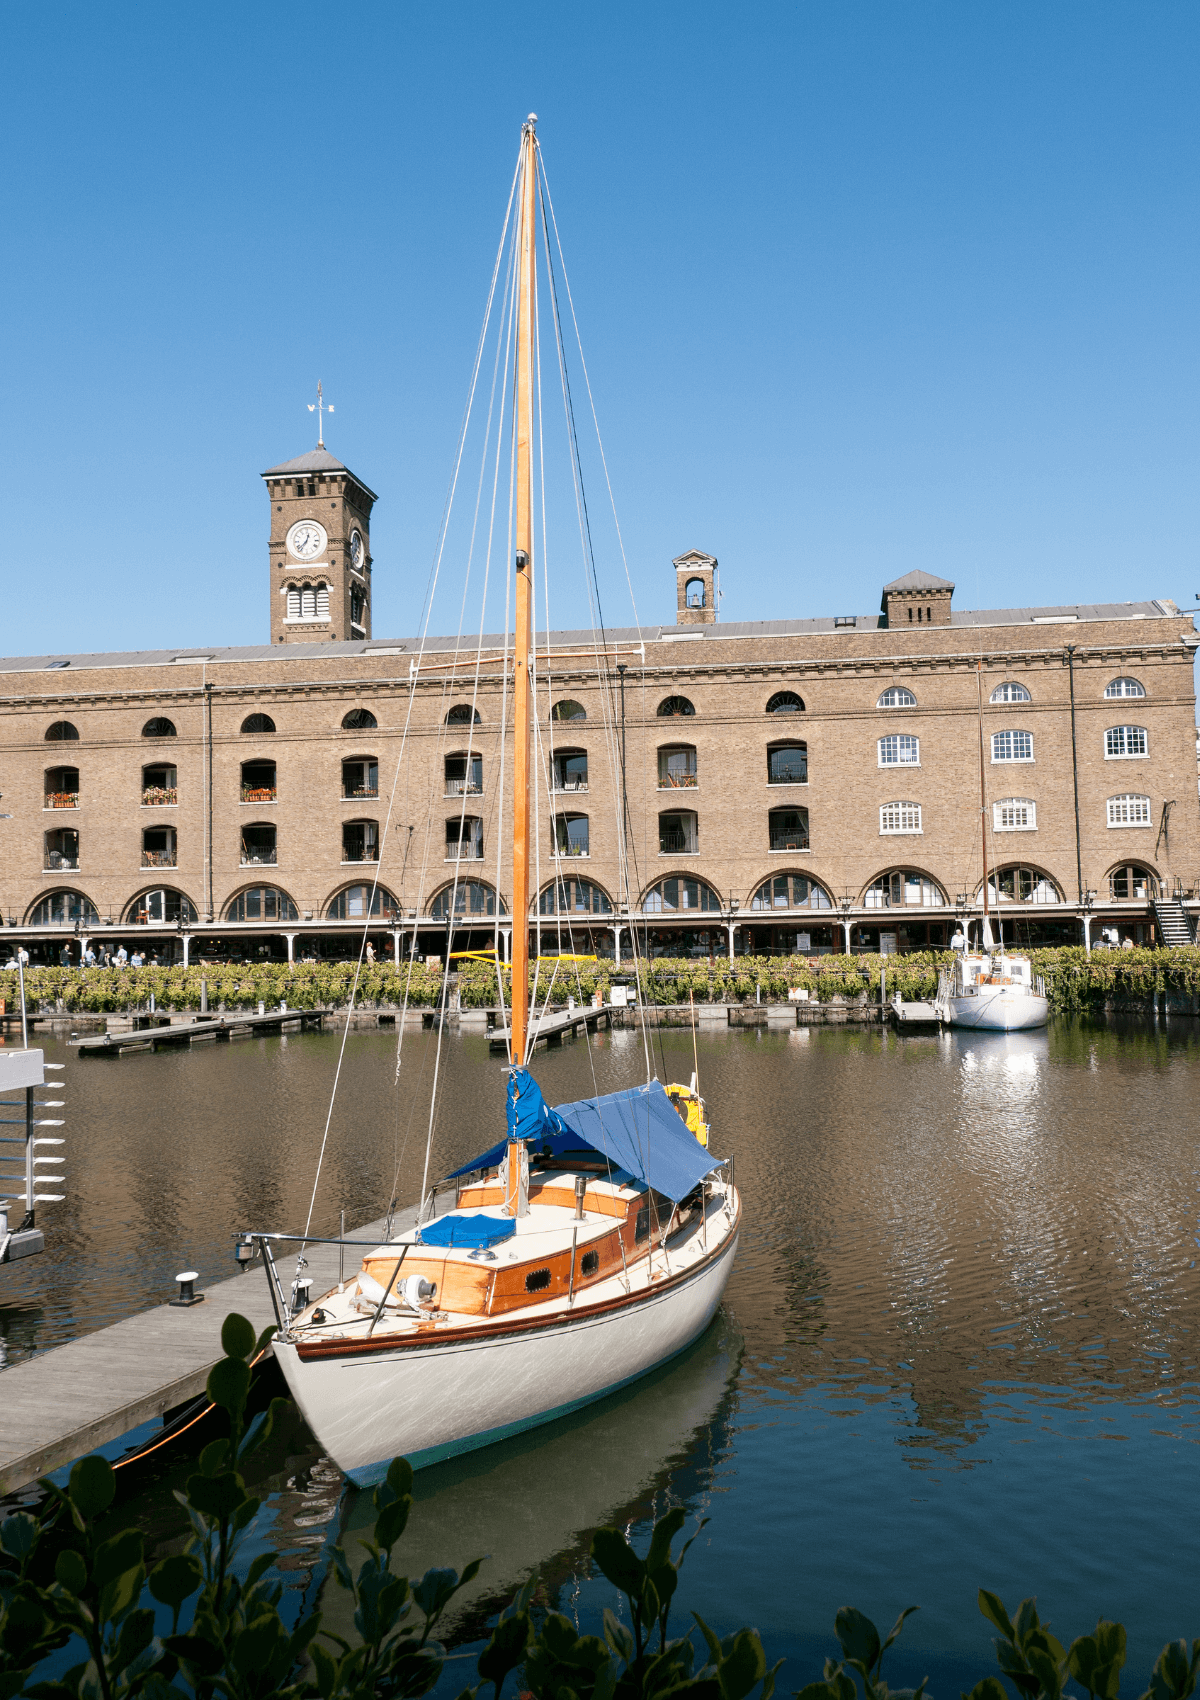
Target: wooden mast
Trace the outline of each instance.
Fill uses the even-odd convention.
[[[513,805],[513,900],[512,967],[510,1006],[511,1062],[524,1064],[528,1030],[529,843],[530,739],[531,708],[529,667],[532,636],[533,523],[531,449],[532,440],[533,328],[535,298],[536,142],[536,114],[531,114],[523,126],[518,240],[516,389],[515,636]],[[524,1157],[523,1144],[515,1141],[509,1143],[506,1207],[510,1214],[522,1214],[520,1179]]]
[[[983,876],[982,898],[983,902],[983,919],[981,949],[988,949],[986,940],[990,932],[990,924],[988,916],[988,882],[989,878],[987,840],[984,724],[982,694],[982,660],[977,665],[978,729],[980,780],[980,811]]]

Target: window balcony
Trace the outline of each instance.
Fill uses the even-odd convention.
[[[444,796],[449,797],[466,795],[475,796],[483,794],[482,779],[473,777],[448,777],[446,777]]]
[[[244,784],[241,788],[241,800],[242,804],[253,803],[272,802],[277,800],[277,786],[252,786]]]
[[[445,853],[445,861],[480,861],[484,859],[482,842],[464,841],[457,843],[447,842]]]
[[[806,766],[779,766],[771,769],[768,779],[768,785],[792,785],[808,783]]]
[[[770,842],[769,847],[771,851],[806,851],[810,848],[808,834],[801,830],[772,828],[769,835]]]
[[[45,794],[44,809],[76,808],[80,806],[80,794],[77,790],[68,792],[53,792]]]
[[[142,807],[169,806],[175,806],[178,802],[178,788],[174,786],[145,786],[142,792],[141,803]]]
[[[49,872],[54,871],[71,870],[78,871],[80,863],[78,854],[72,855],[57,851],[51,851],[46,854],[44,871]]]
[[[251,849],[243,848],[240,860],[240,866],[247,867],[264,865],[277,866],[277,850],[273,848]]]
[[[553,782],[553,790],[554,794],[566,793],[575,794],[588,792],[589,786],[586,775],[581,777],[567,775],[562,777],[556,776]]]
[[[660,854],[698,854],[698,843],[695,837],[680,831],[668,830],[660,830]]]
[[[350,851],[344,851],[342,859],[342,865],[347,865],[369,863],[377,863],[379,859],[377,850],[372,847],[366,847],[359,853],[354,853]]]
[[[698,788],[698,774],[694,771],[673,771],[664,773],[660,772],[658,786],[659,790],[683,789]]]
[[[378,788],[359,787],[352,789],[344,789],[342,795],[344,800],[367,799],[377,799],[379,795]]]
[[[142,851],[141,864],[143,868],[174,868],[177,864],[175,850],[147,850]]]

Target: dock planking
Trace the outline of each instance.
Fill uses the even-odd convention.
[[[80,1056],[111,1056],[133,1051],[143,1052],[208,1040],[221,1041],[249,1033],[278,1032],[287,1027],[302,1030],[321,1027],[324,1017],[331,1012],[327,1007],[309,1009],[277,1009],[258,1014],[229,1014],[206,1019],[202,1017],[186,1022],[172,1022],[165,1016],[155,1025],[138,1025],[131,1032],[111,1033],[80,1040],[77,1046]]]
[[[531,1046],[560,1044],[565,1035],[573,1035],[581,1027],[591,1032],[601,1025],[611,1025],[611,1010],[608,1006],[592,1007],[588,1006],[546,1015],[531,1022]],[[490,1050],[507,1053],[509,1042],[509,1031],[507,1027],[496,1026],[489,1032]]]
[[[275,1322],[265,1269],[261,1264],[204,1288],[204,1302],[185,1308],[162,1304],[0,1371],[0,1495],[13,1492],[174,1409],[203,1392],[212,1367],[223,1356],[219,1337],[226,1316],[235,1312],[246,1316],[259,1332]],[[338,1280],[338,1246],[310,1244],[305,1253],[314,1298]],[[382,1244],[387,1226],[383,1219],[348,1232],[348,1238]],[[296,1247],[277,1249],[276,1255],[285,1290],[290,1283]],[[412,1209],[394,1217],[393,1234],[412,1227],[417,1213]],[[357,1269],[364,1248],[346,1246],[346,1275]],[[454,1205],[453,1190],[435,1205],[438,1214]]]

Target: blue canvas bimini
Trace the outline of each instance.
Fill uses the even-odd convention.
[[[500,1217],[480,1213],[468,1216],[447,1215],[424,1224],[418,1229],[420,1244],[473,1249],[482,1249],[507,1239],[515,1233],[516,1223],[513,1217]]]

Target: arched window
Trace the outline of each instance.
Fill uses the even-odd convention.
[[[1032,762],[1034,758],[1032,733],[1024,730],[1008,729],[991,734],[991,760],[993,764],[1013,762]]]
[[[558,792],[587,792],[589,788],[588,767],[588,752],[581,749],[560,749],[555,751],[553,759],[553,789]]]
[[[1104,697],[1109,699],[1124,698],[1142,698],[1146,697],[1146,691],[1140,682],[1134,678],[1127,676],[1122,676],[1114,679],[1107,684],[1104,691]]]
[[[703,881],[677,877],[670,877],[657,882],[647,891],[642,904],[643,910],[650,913],[692,911],[719,913],[721,908],[720,899],[714,890]]]
[[[692,811],[673,811],[659,814],[660,855],[698,854],[698,816]]]
[[[448,755],[444,758],[445,796],[481,795],[483,791],[482,754],[461,752]]]
[[[685,590],[685,603],[688,608],[703,609],[705,605],[705,585],[702,578],[692,578],[686,581]]]
[[[935,882],[919,870],[897,869],[880,874],[864,892],[863,903],[865,908],[920,907],[940,907],[946,904],[945,894]]]
[[[695,746],[663,746],[658,749],[658,789],[695,788],[698,784],[697,758]]]
[[[1148,734],[1144,727],[1127,725],[1108,728],[1105,733],[1105,759],[1123,759],[1142,758],[1148,756]]]
[[[911,691],[901,686],[892,686],[885,690],[878,699],[877,707],[883,709],[902,708],[909,708],[917,706],[917,699]]]
[[[1055,882],[1039,868],[1024,865],[1002,865],[991,873],[988,880],[989,900],[994,903],[1015,902],[1037,904],[1057,904],[1063,901],[1062,893]],[[982,882],[976,893],[977,898],[982,890]]]
[[[445,718],[446,725],[475,724],[481,724],[481,717],[477,708],[473,710],[470,704],[462,703],[451,706]]]
[[[564,857],[588,856],[590,852],[589,818],[585,815],[561,813],[554,817],[554,854]]]
[[[544,888],[538,900],[538,912],[542,915],[569,914],[612,914],[612,904],[604,890],[592,882],[565,876]]]
[[[769,837],[769,849],[773,852],[807,850],[809,846],[808,809],[772,809],[768,814]]]
[[[993,818],[993,830],[997,832],[1024,831],[1033,831],[1037,829],[1037,807],[1034,799],[1014,797],[995,801],[992,806]]]
[[[1154,870],[1145,864],[1135,863],[1125,863],[1111,870],[1108,876],[1109,896],[1111,900],[1149,902],[1160,895],[1160,883]]]
[[[287,619],[292,620],[328,620],[330,615],[329,589],[327,583],[289,587],[287,591]]]
[[[240,862],[241,866],[272,866],[277,864],[277,829],[273,823],[254,823],[243,826],[241,830]]]
[[[400,914],[400,907],[394,895],[386,888],[381,885],[372,888],[371,884],[356,884],[343,889],[334,896],[327,908],[327,918],[338,920],[362,920],[372,918],[397,919]]]
[[[483,840],[483,820],[479,817],[455,815],[445,822],[445,859],[454,861],[469,860],[482,860],[484,855]]]
[[[248,716],[242,723],[240,730],[242,735],[251,735],[274,734],[276,730],[275,722],[268,714],[257,712]]]
[[[175,806],[178,802],[177,768],[173,764],[156,763],[144,766],[142,770],[142,786],[141,803],[143,807]]]
[[[44,809],[75,808],[80,805],[80,779],[78,767],[61,766],[45,770],[44,777]]]
[[[564,721],[587,720],[586,709],[577,701],[565,699],[553,704],[550,713],[550,719],[557,721]]]
[[[908,801],[896,801],[880,806],[880,835],[918,835],[923,833],[921,805]]]
[[[44,736],[45,741],[79,741],[79,732],[72,722],[64,720],[59,720],[49,726]]]
[[[675,695],[666,698],[658,705],[657,716],[665,718],[682,716],[687,717],[694,716],[695,710],[690,700],[682,696]]]
[[[997,686],[992,692],[989,701],[994,704],[1031,701],[1031,692],[1022,684],[1015,681],[1005,681]]]
[[[379,833],[378,822],[371,820],[345,822],[342,827],[342,862],[365,862],[376,863],[379,859]]]
[[[68,925],[78,922],[89,926],[97,924],[99,919],[95,905],[84,894],[68,889],[54,891],[41,898],[30,912],[27,924],[35,926]]]
[[[175,724],[169,719],[164,717],[156,717],[147,721],[142,730],[142,736],[148,738],[170,738],[177,736]]]
[[[256,886],[243,891],[228,905],[226,919],[233,922],[278,921],[293,921],[299,919],[297,907],[287,893],[278,888],[267,886]]]
[[[378,723],[373,713],[368,709],[361,707],[357,707],[347,712],[343,717],[341,724],[343,730],[364,730],[375,729]]]
[[[378,763],[374,757],[358,757],[342,760],[342,797],[347,798],[373,798],[378,796]]]
[[[251,803],[274,802],[277,797],[277,771],[275,762],[255,760],[241,763],[241,800],[242,804]]]
[[[783,690],[772,695],[768,701],[765,712],[769,714],[777,714],[782,715],[800,713],[805,712],[805,705],[801,697],[793,691]]]
[[[780,873],[765,881],[754,893],[750,906],[755,911],[806,907],[814,909],[830,909],[834,906],[829,893],[806,875],[794,873]]]
[[[905,765],[919,766],[919,739],[914,735],[892,734],[878,740],[878,763],[879,767]]]
[[[1107,827],[1114,828],[1148,826],[1152,825],[1150,797],[1142,795],[1125,794],[1108,798],[1106,806],[1107,812]]]
[[[127,907],[124,921],[134,924],[194,924],[197,919],[197,911],[185,894],[169,888],[155,888],[138,893]]]
[[[44,866],[47,871],[58,871],[64,869],[79,870],[79,833],[72,829],[58,828],[44,833]]]
[[[491,917],[497,915],[497,895],[493,887],[481,881],[463,880],[443,888],[431,901],[429,912],[430,918],[446,920],[453,911],[454,916]],[[500,898],[498,911],[501,916],[508,914],[506,905]]]
[[[767,751],[768,769],[768,785],[782,785],[806,784],[808,780],[807,765],[807,745],[803,741],[789,744],[770,746]]]
[[[155,826],[143,829],[141,864],[142,868],[174,868],[177,864],[177,839],[175,827]]]

